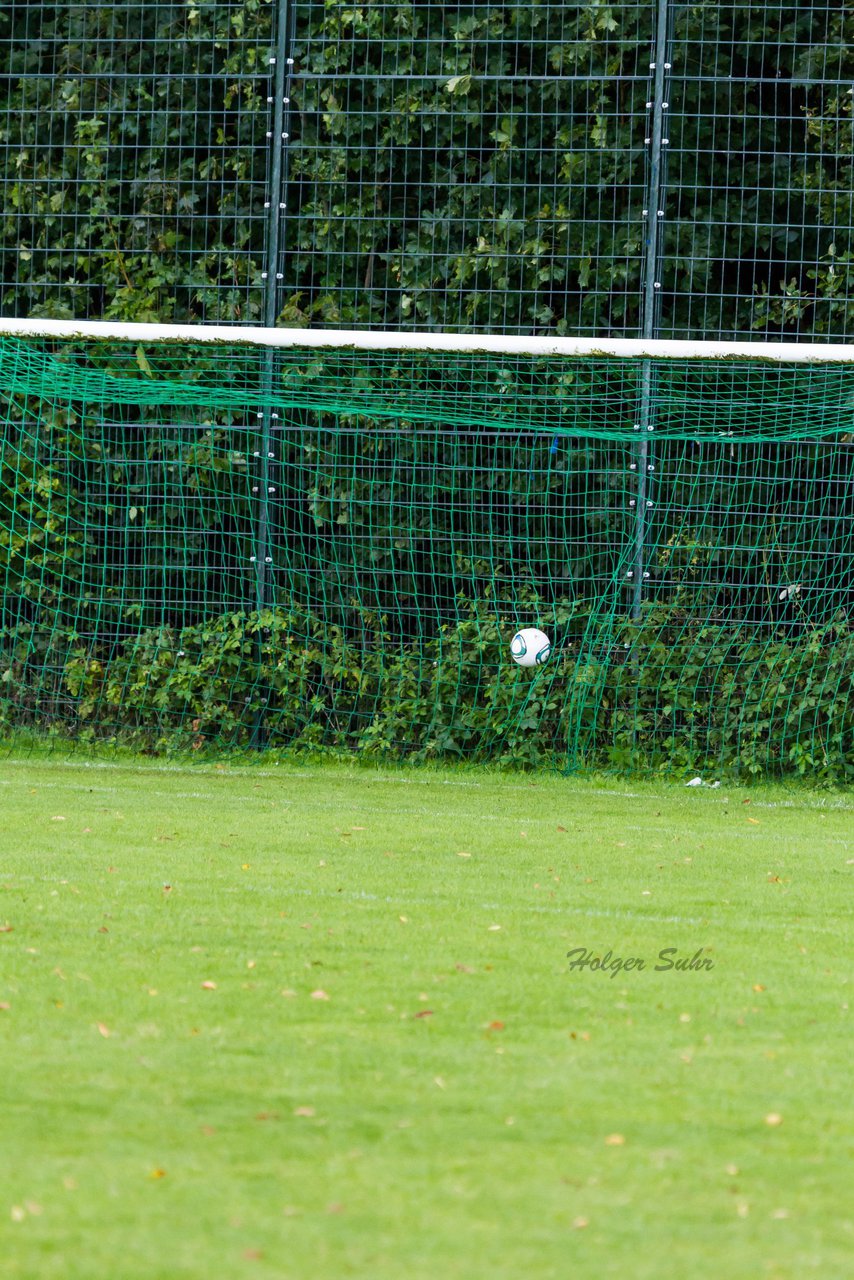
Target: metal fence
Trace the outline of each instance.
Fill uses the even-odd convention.
[[[854,186],[854,21],[842,1],[794,5],[721,3],[453,4],[396,0],[346,7],[329,0],[205,0],[56,4],[11,0],[0,15],[0,154],[2,166],[0,309],[4,314],[521,333],[565,332],[597,335],[845,339],[854,326],[850,296]]]

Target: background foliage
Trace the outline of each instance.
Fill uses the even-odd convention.
[[[343,5],[315,0],[200,0],[142,5],[14,3],[0,14],[0,41],[10,73],[0,81],[0,141],[8,177],[0,225],[4,314],[90,315],[129,319],[259,321],[268,217],[264,201],[286,203],[278,310],[286,323],[539,332],[638,333],[646,225],[649,55],[657,15],[653,3],[474,5],[455,9],[432,2]],[[667,170],[662,194],[660,335],[847,335],[851,323],[853,42],[850,16],[841,0],[803,6],[671,3]],[[289,24],[290,71],[288,139],[271,139],[271,53],[276,15]],[[283,190],[270,191],[270,151],[280,144],[287,160]]]

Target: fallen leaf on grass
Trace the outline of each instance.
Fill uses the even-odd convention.
[[[754,992],[762,992],[766,989],[764,985],[760,984],[754,984],[752,988]]]
[[[625,1144],[625,1137],[621,1134],[616,1133],[608,1135],[605,1139],[605,1145],[620,1146]]]
[[[412,1016],[416,1019],[433,1016],[433,1011],[428,1009],[420,1010]]]
[[[10,1003],[3,1000],[0,1004],[0,1011],[9,1011],[11,1007]]]
[[[163,1178],[167,1176],[166,1171],[161,1168],[157,1167],[149,1174],[149,1178],[154,1180],[158,1180]]]
[[[51,821],[55,822],[64,821],[67,819],[64,815],[56,815],[51,818]]]
[[[301,1106],[294,1109],[293,1116],[310,1118],[315,1116],[315,1109],[310,1106]]]
[[[488,927],[488,931],[501,931],[502,926],[498,924],[493,924]]]
[[[311,998],[317,1000],[323,1000],[325,1001],[330,999],[329,995],[321,989],[317,989],[311,993]]]
[[[470,858],[471,856],[470,852],[464,851],[458,851],[457,856],[461,858]]]
[[[10,933],[14,931],[14,927],[7,923],[0,925],[0,933]]]
[[[576,1217],[571,1224],[573,1229],[585,1229],[589,1224],[589,1220],[584,1217]]]
[[[500,1031],[505,1029],[505,1023],[500,1020],[494,1020],[488,1024],[487,1029],[491,1031]]]
[[[336,1202],[327,1206],[326,1211],[329,1214],[339,1214],[344,1212],[344,1205]]]
[[[201,983],[201,988],[207,990],[215,990],[217,986],[216,982],[210,980],[206,980]]]
[[[568,829],[561,825],[556,826],[556,831],[565,833]]]
[[[97,1028],[101,1036],[105,1038],[109,1038],[111,1034],[110,1030],[106,1025],[102,1023],[98,1023]]]
[[[765,1123],[769,1126],[774,1127],[778,1126],[782,1123],[783,1119],[782,1115],[773,1111],[765,1116]]]
[[[746,819],[748,823],[750,823],[754,825],[761,825],[760,820],[756,820],[749,817]]]
[[[255,1248],[248,1248],[243,1251],[243,1258],[246,1260],[263,1260],[264,1254],[262,1250]]]
[[[10,1211],[11,1220],[15,1222],[23,1222],[26,1216],[26,1212],[22,1206],[14,1205]]]

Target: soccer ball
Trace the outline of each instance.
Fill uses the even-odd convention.
[[[530,667],[542,665],[547,661],[551,653],[551,642],[548,636],[542,631],[536,628],[526,628],[517,632],[512,639],[510,645],[511,656],[518,665],[525,667]]]

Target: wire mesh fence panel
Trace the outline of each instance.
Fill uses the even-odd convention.
[[[799,6],[701,3],[689,6],[660,1],[648,4],[497,6],[376,5],[358,12],[320,4],[295,5],[294,139],[291,150],[290,220],[283,268],[288,323],[533,333],[642,334],[666,337],[846,338],[851,328],[849,269],[852,224],[852,20],[840,1]]]
[[[307,2],[296,6],[293,141],[288,168],[297,211],[289,220],[284,271],[291,290],[285,313],[289,321],[353,326],[515,332],[639,333],[646,168],[643,141],[649,80],[650,5],[624,2],[604,9],[556,4],[499,6],[382,3],[360,10]]]
[[[219,0],[215,3],[181,4],[163,2],[47,4],[37,0],[10,0],[0,14],[0,156],[3,163],[0,302],[3,314],[179,321],[259,322],[263,311],[263,271],[271,155],[273,7],[258,0]]]
[[[0,233],[3,314],[272,323],[359,328],[674,336],[842,339],[850,334],[854,26],[841,0],[803,5],[646,2],[512,5],[385,2],[354,8],[318,0],[206,0],[191,4],[51,4],[14,1],[0,12],[0,139],[5,175]]]
[[[852,81],[854,77],[854,27],[849,9],[837,2],[796,5],[719,3],[672,7],[669,53],[668,168],[663,194],[662,291],[656,320],[659,336],[731,337],[845,339],[854,332],[850,268],[854,222],[854,169],[852,165]]]

